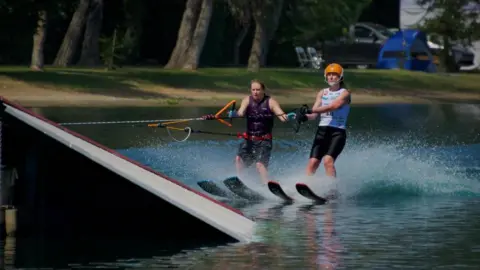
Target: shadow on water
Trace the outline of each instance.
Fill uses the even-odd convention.
[[[255,242],[247,245],[234,244],[212,248],[187,248],[180,251],[173,249],[163,251],[148,243],[140,243],[133,240],[104,241],[105,245],[119,259],[112,259],[106,254],[96,257],[91,253],[64,247],[64,255],[58,266],[78,261],[74,268],[101,266],[122,269],[132,268],[153,269],[172,267],[195,269],[264,268],[281,265],[283,269],[383,269],[395,267],[410,269],[454,268],[460,264],[466,269],[476,269],[480,261],[480,234],[478,220],[480,200],[480,107],[471,105],[393,106],[356,107],[352,110],[347,146],[337,162],[338,181],[334,182],[325,179],[322,167],[311,183],[314,189],[321,191],[335,185],[342,195],[341,199],[325,206],[312,205],[294,191],[294,182],[302,181],[315,126],[312,122],[304,126],[299,134],[293,135],[288,124],[278,124],[270,168],[272,177],[282,183],[289,194],[295,197],[296,203],[285,205],[265,189],[260,188],[254,174],[244,181],[267,197],[262,203],[254,203],[243,200],[225,200],[256,221]],[[127,156],[179,180],[201,191],[195,182],[205,179],[220,181],[235,174],[234,157],[239,141],[235,139],[193,135],[187,142],[173,142],[164,131],[155,133],[139,128],[112,126],[72,126],[73,129],[100,141]],[[191,112],[168,110],[142,108],[141,117],[135,117],[135,110],[123,110],[118,115],[130,115],[128,119],[196,116],[216,110],[211,108],[197,108]],[[95,119],[94,115],[82,115],[63,117],[57,112],[55,121],[86,121]],[[215,122],[192,123],[202,129],[231,130]],[[104,109],[105,120],[122,119],[111,109]],[[75,245],[74,241],[66,240],[60,243],[66,246]],[[239,120],[233,129],[241,130],[244,124]],[[42,246],[46,250],[56,250],[47,243]],[[27,261],[35,256],[26,255],[20,260]],[[26,250],[16,249],[17,253],[27,254]],[[75,257],[85,253],[81,260]]]
[[[70,268],[83,268],[96,267],[112,269],[155,269],[170,268],[193,269],[261,269],[281,266],[281,269],[385,269],[393,268],[410,269],[431,269],[441,267],[454,267],[461,261],[465,269],[474,269],[480,261],[478,246],[480,239],[477,221],[472,219],[478,212],[479,200],[473,202],[444,200],[428,201],[415,200],[408,203],[396,203],[380,207],[371,205],[328,204],[324,206],[300,205],[286,205],[280,208],[278,204],[268,204],[258,205],[258,216],[254,241],[248,244],[234,244],[209,248],[187,249],[172,255],[159,251],[154,255],[136,256],[134,251],[129,258],[110,261],[91,258],[89,263],[74,265],[70,263]],[[472,223],[464,221],[468,218]]]
[[[144,262],[138,262],[154,256],[170,257],[185,250],[195,250],[201,248],[205,248],[218,246],[218,244],[191,244],[189,245],[179,244],[175,241],[162,241],[156,239],[133,236],[122,236],[114,238],[102,237],[80,237],[72,236],[52,238],[50,237],[41,237],[19,238],[9,237],[0,243],[0,250],[4,254],[3,259],[3,269],[36,269],[40,268],[51,269],[90,269],[95,268],[120,269],[135,268],[141,266]]]

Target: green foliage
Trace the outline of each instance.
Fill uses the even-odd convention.
[[[479,21],[480,11],[478,7],[480,0],[417,0],[417,4],[423,6],[426,10],[428,15],[422,24],[421,29],[431,34],[435,40],[444,46],[440,54],[441,60],[440,70],[453,72],[459,69],[452,55],[449,54],[452,42],[459,42],[465,45],[471,45],[473,40],[480,38],[480,25]]]
[[[300,44],[320,42],[333,39],[343,35],[348,31],[348,27],[357,20],[362,11],[372,0],[346,0],[338,1],[316,0],[299,0],[297,1],[290,1],[289,5],[289,9],[286,14],[291,22],[292,28],[290,31],[293,35],[295,42]]]
[[[480,0],[417,0],[417,4],[427,8],[427,13],[434,14],[433,16],[428,16],[425,20],[422,28],[431,33],[438,34],[439,36],[446,37],[451,41],[458,41],[463,43],[466,45],[470,45],[473,40],[480,38],[480,24],[479,20],[480,12],[478,5],[480,5]]]
[[[252,14],[249,1],[247,0],[225,0],[228,6],[228,9],[239,25],[244,25],[248,24],[251,20],[252,18]]]
[[[186,0],[174,1],[142,0],[121,0],[119,1],[105,1],[101,43],[102,58],[105,63],[128,65],[146,63],[165,64],[168,60],[174,44]],[[284,8],[278,28],[268,50],[268,66],[297,65],[297,59],[292,47],[296,45],[310,45],[316,47],[317,43],[339,37],[348,33],[349,25],[355,22],[366,5],[370,4],[372,0],[341,0],[337,1],[315,0],[284,0]],[[0,42],[0,64],[29,64],[31,58],[32,36],[36,26],[38,10],[43,9],[48,10],[48,27],[44,50],[46,64],[51,63],[58,50],[79,0],[0,0],[1,31]],[[251,21],[254,14],[258,17],[259,7],[263,7],[265,12],[260,12],[263,18],[267,18],[278,0],[215,0],[215,9],[201,62],[203,66],[223,66],[233,62],[233,47],[241,25]],[[462,9],[467,3],[479,4],[480,0],[418,0],[433,10],[442,10],[437,17],[427,19],[426,29],[430,33],[436,32],[442,41],[446,34],[453,40],[474,40],[480,36],[480,28],[475,18],[479,17],[478,11],[468,12]],[[240,63],[244,64],[248,58],[254,28],[252,25],[240,49]],[[118,29],[116,43],[113,47],[113,28]]]
[[[100,37],[100,55],[103,62],[107,65],[108,69],[115,69],[115,62],[122,61],[126,58],[125,54],[129,51],[125,50],[124,39],[124,34],[119,32],[115,28],[113,35],[109,37]]]
[[[143,32],[142,25],[144,17],[147,11],[145,5],[145,0],[123,0],[124,6],[123,5],[125,19],[124,28],[125,28],[125,32],[123,40],[124,52],[124,61],[128,63],[136,62],[140,56],[139,40]]]
[[[227,42],[228,38],[227,33],[229,30],[230,25],[225,22],[228,22],[229,10],[230,9],[226,2],[219,1],[214,1],[214,11],[212,15],[207,36],[203,50],[201,55],[200,62],[202,66],[208,66],[223,65],[227,64],[225,60],[229,58],[225,54],[232,50],[225,50],[225,47],[230,48],[234,46]]]
[[[48,23],[48,35],[44,50],[46,53],[51,52],[52,56],[46,55],[44,59],[49,59],[54,57],[58,49],[56,46],[52,49],[51,42],[55,39],[62,39],[66,28],[58,30],[54,23],[66,18],[68,24],[78,1],[66,0],[44,0],[40,1],[36,0],[0,0],[0,31],[3,35],[0,35],[0,63],[30,64],[33,41],[33,36],[37,26],[39,9],[47,11]]]

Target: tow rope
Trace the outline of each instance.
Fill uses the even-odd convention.
[[[224,120],[226,118],[219,116],[223,113],[231,106],[231,111],[234,111],[236,107],[236,102],[237,101],[233,100],[228,103],[221,109],[215,114],[215,119],[206,119],[202,117],[201,118],[183,119],[179,119],[173,120],[152,124],[148,124],[148,127],[161,127],[166,128],[167,132],[172,139],[177,142],[182,142],[186,141],[190,137],[192,133],[207,133],[205,132],[195,131],[189,126],[182,128],[175,127],[169,126],[175,124],[184,123],[197,120],[201,121],[206,120],[217,120],[221,123],[226,125],[232,128],[233,118],[235,117],[227,117],[231,120],[228,122]],[[184,131],[188,133],[185,138],[179,140],[173,136],[170,130],[177,130]],[[214,134],[211,131],[210,134]],[[215,135],[220,135],[219,133]]]
[[[234,100],[229,102],[215,114],[213,119],[207,119],[203,117],[190,118],[170,119],[139,120],[115,121],[102,121],[80,122],[76,122],[58,123],[63,126],[86,125],[101,125],[124,124],[132,125],[136,126],[141,124],[142,127],[146,122],[148,127],[155,128],[165,128],[169,136],[176,142],[183,142],[189,139],[192,133],[237,137],[238,138],[245,138],[245,133],[233,132],[218,132],[199,130],[192,129],[190,126],[179,127],[174,125],[185,124],[192,121],[197,121],[216,120],[229,127],[233,127],[233,118],[249,118],[251,117],[227,116],[221,116],[230,106],[230,110],[235,111],[236,107],[236,101]],[[294,110],[295,116],[295,120],[293,120],[293,129],[296,134],[298,132],[307,112],[308,114],[308,105],[302,105],[301,107]],[[173,130],[186,132],[187,134],[184,138],[180,139],[173,136],[171,131]],[[259,115],[253,116],[250,118],[272,117],[272,115]]]

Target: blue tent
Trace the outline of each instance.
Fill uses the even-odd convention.
[[[377,68],[382,69],[394,69],[401,68],[402,62],[403,59],[403,68],[409,70],[413,70],[429,72],[435,72],[436,69],[431,52],[428,46],[425,33],[418,30],[410,29],[403,30],[399,30],[384,43],[379,53],[377,65]]]

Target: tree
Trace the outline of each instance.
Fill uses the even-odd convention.
[[[252,12],[250,8],[249,2],[244,0],[227,0],[227,2],[230,12],[234,18],[239,29],[237,32],[238,34],[235,40],[234,45],[233,51],[234,59],[234,65],[239,65],[240,61],[240,48],[250,28],[252,20]]]
[[[208,32],[210,22],[213,10],[213,0],[203,0],[200,13],[190,45],[188,48],[186,56],[182,68],[188,70],[194,70],[198,68],[200,58],[205,42]]]
[[[35,71],[39,71],[43,70],[45,56],[44,55],[44,50],[46,41],[48,22],[51,21],[55,21],[63,11],[68,10],[71,6],[70,1],[60,0],[45,0],[41,1],[31,1],[32,3],[29,5],[30,11],[36,19],[36,25],[35,30],[33,34],[33,42],[31,58],[30,65],[31,69]],[[22,0],[24,1],[28,1],[30,0]]]
[[[102,22],[103,16],[103,0],[90,0],[90,5],[88,13],[88,18],[86,24],[84,36],[82,46],[82,51],[80,56],[79,65],[88,66],[95,66],[101,63],[100,57],[100,53],[99,42]]]
[[[285,27],[279,30],[279,35],[283,37],[279,42],[283,42],[287,39],[298,44],[306,43],[315,44],[320,44],[327,40],[331,40],[339,37],[346,33],[350,25],[358,20],[358,18],[365,7],[370,4],[371,0],[341,0],[337,1],[315,0],[248,0],[255,23],[255,32],[251,52],[249,59],[249,70],[253,71],[257,71],[261,66],[265,66],[270,42],[275,38],[280,19],[281,18],[289,23],[282,23]]]
[[[77,8],[72,18],[68,29],[63,40],[63,41],[54,61],[53,65],[58,66],[67,66],[72,64],[73,59],[77,50],[78,46],[85,24],[86,15],[89,7],[90,0],[79,0]]]
[[[138,60],[140,54],[139,45],[139,41],[143,33],[142,22],[143,24],[143,18],[146,14],[145,1],[143,0],[124,0],[125,24],[126,28],[123,41],[123,46],[126,62],[131,63]]]
[[[176,45],[165,68],[180,68],[190,70],[197,69],[202,51],[205,43],[213,10],[213,0],[188,0],[186,6],[178,33]]]
[[[35,32],[33,36],[33,46],[32,51],[31,66],[30,64],[31,69],[35,71],[39,71],[43,70],[44,62],[44,54],[43,50],[47,31],[47,12],[44,8],[38,11],[38,18],[37,27]]]
[[[282,12],[284,0],[248,0],[253,18],[255,23],[255,30],[248,62],[248,70],[255,72],[259,71],[260,67],[265,65],[265,61],[269,43],[273,38],[279,22]]]
[[[335,39],[347,33],[350,25],[358,21],[360,15],[364,8],[371,3],[371,0],[342,0],[333,2],[325,0],[300,0],[292,3],[287,15],[291,22],[290,35],[297,44],[317,44],[329,40]]]
[[[458,0],[454,1],[444,0],[417,0],[417,4],[425,8],[427,15],[421,27],[427,32],[437,34],[440,38],[443,44],[443,49],[440,56],[441,64],[445,70],[450,72],[457,71],[458,68],[453,58],[449,53],[454,42],[459,42],[465,45],[471,45],[472,40],[480,37],[480,22],[479,24],[480,9],[478,8],[480,4],[480,0]]]
[[[184,61],[184,57],[187,52],[191,42],[198,18],[199,10],[201,6],[202,0],[188,0],[183,15],[180,27],[178,31],[177,39],[176,44],[172,52],[169,60],[165,67],[166,68],[180,68]]]
[[[265,66],[268,53],[270,47],[270,43],[274,38],[276,34],[279,24],[283,9],[284,5],[284,0],[279,0],[274,4],[276,4],[272,12],[272,19],[268,25],[267,26],[267,32],[266,41],[260,62],[261,66]]]

